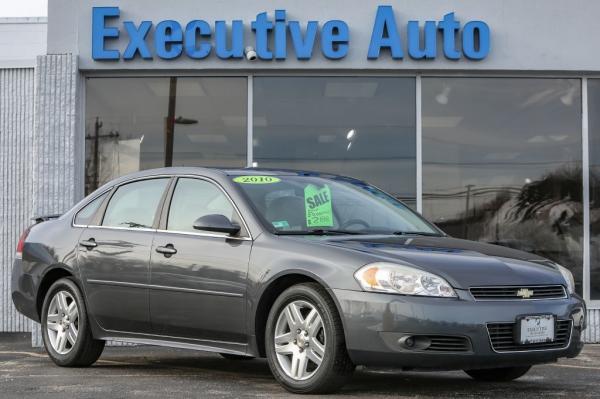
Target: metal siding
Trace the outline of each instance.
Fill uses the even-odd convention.
[[[16,244],[21,233],[30,224],[32,197],[32,144],[33,140],[34,68],[24,68],[20,69],[0,69],[0,172],[1,176],[0,219],[0,277],[1,281],[0,304],[0,332],[30,332],[31,326],[29,320],[17,312],[13,305],[11,297],[11,272]]]
[[[600,309],[589,309],[588,312],[588,323],[587,328],[584,332],[584,339],[586,343],[600,343]]]

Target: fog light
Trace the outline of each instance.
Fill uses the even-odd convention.
[[[415,339],[411,336],[403,336],[398,340],[398,344],[403,347],[407,349],[411,349],[413,348],[415,343]]]
[[[399,345],[406,349],[415,350],[424,350],[428,348],[431,344],[431,340],[426,336],[412,336],[408,335],[401,337],[398,341]]]

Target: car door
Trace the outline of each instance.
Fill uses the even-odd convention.
[[[149,304],[148,299],[149,265],[153,234],[158,223],[160,206],[166,194],[170,178],[153,178],[123,184],[114,190],[97,225],[88,225],[80,237],[78,256],[78,262],[84,283],[89,312],[105,330],[143,333],[150,332]]]
[[[246,342],[245,316],[246,277],[252,241],[236,208],[224,190],[214,182],[200,178],[182,177],[177,180],[164,206],[160,229],[155,236],[151,264],[150,312],[153,329],[156,334],[180,337],[241,343]],[[241,226],[241,231],[234,237],[221,233],[210,233],[193,229],[194,221],[200,217],[214,214],[223,215]]]

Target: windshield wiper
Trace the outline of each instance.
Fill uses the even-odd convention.
[[[315,235],[319,236],[330,235],[337,235],[335,234],[344,235],[357,235],[361,234],[360,232],[344,230],[328,229],[311,229],[313,230],[287,231],[278,231],[274,234],[281,235]]]
[[[443,235],[442,234],[434,232],[430,232],[412,231],[396,231],[391,234],[400,236],[409,235],[427,236],[436,237],[440,237]]]

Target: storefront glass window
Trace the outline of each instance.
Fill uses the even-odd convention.
[[[486,78],[423,78],[422,94],[423,154],[423,214],[450,235],[508,246],[540,254],[571,269],[575,276],[578,292],[582,292],[582,241],[581,105],[580,79]]]
[[[253,157],[258,167],[292,168],[334,173],[364,179],[413,206],[415,199],[415,78],[380,77],[255,77],[254,82],[254,114]]]
[[[590,179],[590,236],[591,240],[590,245],[590,298],[596,300],[600,300],[600,79],[588,79],[588,115],[589,137]]]
[[[86,95],[86,193],[90,193],[100,185],[116,177],[139,170],[167,166],[212,166],[241,167],[247,164],[247,78],[229,77],[224,78],[210,77],[205,78],[185,77],[158,77],[154,78],[91,78],[87,80]]]

